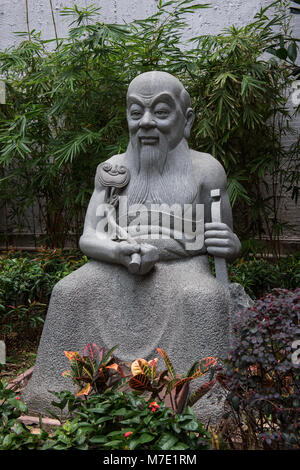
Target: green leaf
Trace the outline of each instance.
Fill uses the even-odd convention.
[[[184,423],[181,425],[183,430],[190,431],[197,431],[198,427],[198,422],[194,420],[191,420],[186,423]]]
[[[150,365],[142,362],[143,361],[138,360],[138,363],[140,368],[144,374],[151,378],[152,378],[152,370],[150,366],[148,366]]]
[[[177,443],[172,449],[173,450],[188,450],[190,448],[189,445],[185,444],[181,442]]]
[[[197,367],[198,363],[198,361],[195,361],[188,371],[187,375],[186,373],[187,377],[188,377],[192,376],[194,372],[196,367]]]
[[[143,433],[141,436],[133,438],[130,442],[129,445],[130,450],[134,450],[135,448],[148,442],[150,442],[154,440],[155,438],[155,436],[148,433]]]
[[[105,436],[94,436],[90,438],[89,437],[89,441],[94,444],[103,444],[107,442],[107,437]]]
[[[292,62],[296,62],[295,61],[297,57],[297,46],[295,42],[294,41],[290,43],[287,50],[287,54],[289,58]]]
[[[119,345],[116,345],[107,352],[101,361],[102,366],[103,365],[106,365],[109,361],[114,351],[117,349]]]
[[[5,448],[9,448],[13,440],[13,433],[8,433],[10,434],[7,434],[4,438],[2,442],[2,446],[5,450]]]
[[[175,445],[179,440],[178,437],[170,433],[164,433],[159,439],[156,444],[157,448],[161,450],[172,450]]]
[[[76,433],[76,442],[78,445],[82,445],[85,441],[87,436],[86,437],[86,433],[85,430],[81,428],[82,429],[78,429]]]
[[[16,422],[13,427],[14,432],[18,435],[23,434],[25,430],[23,426],[20,422]]]
[[[276,56],[281,59],[283,60],[287,60],[286,59],[288,55],[288,51],[283,47],[282,47],[276,50]]]
[[[10,398],[9,397],[8,402],[12,405],[18,410],[23,413],[26,413],[27,411],[27,406],[20,400],[15,399],[17,398]]]
[[[121,440],[113,440],[115,441],[106,442],[104,445],[104,447],[108,447],[115,448],[119,446],[119,445],[123,443],[123,441]]]
[[[111,412],[111,416],[124,416],[124,417],[128,415],[129,413],[133,413],[124,407],[119,409],[114,410]]]
[[[102,417],[98,419],[97,418],[96,424],[98,425],[107,421],[113,420],[112,419],[112,417],[110,416],[104,416]]]
[[[142,444],[149,442],[151,442],[154,438],[155,440],[155,436],[148,433],[143,433],[139,438],[139,443]]]
[[[42,445],[41,450],[47,450],[53,448],[55,444],[55,441],[50,439],[48,440]]]

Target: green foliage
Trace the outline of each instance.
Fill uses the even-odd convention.
[[[8,389],[6,383],[0,380],[0,450],[25,450],[23,449],[32,450],[37,449],[40,445],[43,438],[47,437],[47,434],[43,429],[39,435],[31,434],[24,424],[17,420],[22,414],[27,412],[27,407],[12,390]]]
[[[21,341],[34,337],[40,333],[44,319],[51,292],[55,284],[66,275],[71,273],[75,269],[81,266],[86,261],[85,257],[80,258],[73,253],[73,254],[67,252],[63,254],[59,251],[42,250],[33,255],[11,252],[7,252],[0,257],[0,314],[1,338],[6,340],[9,348],[11,342],[15,345],[19,340],[19,336]]]
[[[193,411],[188,407],[182,415],[173,415],[170,409],[166,407],[164,403],[157,404],[155,409],[145,400],[135,393],[115,393],[108,390],[101,395],[95,394],[90,396],[85,400],[80,399],[68,391],[53,392],[57,400],[52,402],[52,406],[69,412],[68,419],[61,423],[61,427],[50,433],[43,429],[41,419],[40,424],[41,430],[39,434],[32,434],[26,426],[18,420],[22,413],[27,413],[27,407],[13,391],[7,389],[6,385],[0,381],[0,450],[68,450],[72,449],[83,450],[140,450],[204,450],[210,448],[210,435],[200,422],[196,421]],[[53,416],[60,419],[56,414],[52,412]]]
[[[197,48],[198,54],[197,59],[190,67],[190,93],[193,98],[196,117],[192,141],[194,147],[210,153],[223,163],[228,177],[228,191],[238,223],[238,230],[242,239],[257,236],[266,236],[271,242],[273,254],[280,254],[279,238],[287,227],[292,228],[282,217],[283,197],[297,197],[299,178],[299,146],[297,141],[298,131],[291,128],[290,122],[292,114],[298,110],[289,110],[288,103],[294,78],[291,74],[293,70],[297,54],[297,40],[291,36],[288,18],[285,13],[285,1],[275,2],[257,13],[253,22],[239,28],[233,26],[217,36],[199,36]],[[293,145],[283,146],[283,140],[288,134]],[[269,57],[265,52],[273,52],[278,60]],[[275,14],[270,16],[270,7],[275,7]],[[278,51],[288,51],[283,57]]]
[[[0,54],[0,72],[7,85],[7,104],[0,108],[0,163],[3,167],[0,195],[0,200],[9,205],[12,215],[17,215],[24,221],[26,209],[38,204],[41,220],[47,235],[46,242],[48,246],[64,246],[70,232],[80,235],[85,210],[93,188],[93,179],[97,165],[108,157],[125,150],[128,140],[125,113],[125,97],[128,84],[135,75],[150,69],[181,69],[189,57],[182,59],[181,34],[186,24],[184,18],[188,14],[206,5],[192,5],[192,0],[175,0],[166,3],[158,2],[156,13],[149,18],[122,25],[104,23],[101,18],[91,25],[97,14],[95,7],[79,10],[77,6],[63,10],[63,15],[75,16],[66,39],[55,40],[57,47],[50,52],[47,48],[49,43],[42,40],[40,34],[31,31],[30,37],[15,48],[10,48]]]
[[[201,423],[197,422],[191,408],[187,408],[183,414],[174,415],[168,407],[162,402],[153,409],[152,404],[141,397],[136,392],[124,393],[112,392],[108,390],[101,395],[95,394],[90,396],[85,400],[76,400],[76,405],[74,410],[74,396],[68,392],[56,393],[60,401],[51,403],[61,408],[61,402],[66,407],[71,400],[72,421],[68,421],[49,438],[42,447],[43,450],[53,449],[62,450],[73,448],[85,450],[89,449],[106,450],[110,449],[145,450],[198,450],[210,448],[210,436]]]
[[[98,164],[112,155],[124,151],[128,141],[125,107],[126,89],[132,78],[142,72],[155,69],[171,72],[184,82],[191,95],[197,118],[190,144],[197,150],[210,152],[224,164],[228,175],[228,189],[231,200],[240,216],[239,234],[243,237],[266,235],[272,242],[273,250],[279,254],[278,240],[286,226],[280,215],[282,195],[297,197],[299,178],[298,148],[296,144],[288,148],[281,141],[282,136],[293,133],[288,124],[290,115],[287,105],[298,44],[297,39],[292,37],[285,11],[286,0],[276,1],[259,12],[252,23],[240,28],[232,27],[217,36],[199,36],[188,42],[183,40],[189,16],[208,6],[191,0],[172,0],[165,3],[158,1],[156,12],[148,18],[123,25],[104,23],[97,8],[89,7],[80,10],[77,6],[63,10],[62,15],[75,17],[65,39],[55,38],[50,44],[56,47],[49,51],[49,42],[42,40],[40,34],[33,31],[16,47],[12,47],[0,53],[0,72],[7,85],[7,104],[0,107],[0,200],[5,210],[8,233],[17,219],[23,229],[26,219],[31,232],[38,232],[40,225],[46,234],[45,243],[49,246],[65,246],[68,237],[73,236],[78,241],[87,204],[93,188],[93,178]],[[37,205],[41,221],[30,215],[30,210]],[[273,54],[273,58],[266,57],[265,51]]]
[[[230,282],[237,282],[241,284],[252,298],[258,298],[277,287],[289,289],[294,289],[300,285],[300,254],[295,253],[294,255],[288,255],[287,257],[283,257],[275,261],[265,257],[266,258],[240,259],[233,264],[229,266]]]

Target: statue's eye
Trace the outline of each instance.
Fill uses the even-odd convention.
[[[155,115],[160,118],[167,118],[169,116],[170,112],[167,108],[160,108],[155,110]]]
[[[142,112],[140,110],[134,109],[130,111],[130,114],[131,118],[136,119],[140,119],[142,116]]]

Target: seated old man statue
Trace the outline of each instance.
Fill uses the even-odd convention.
[[[52,397],[47,391],[67,389],[69,382],[60,375],[69,366],[63,350],[81,351],[84,345],[93,342],[107,349],[119,345],[114,355],[122,361],[128,362],[139,358],[150,359],[158,356],[156,347],[164,348],[178,372],[184,373],[193,362],[208,356],[223,357],[228,347],[230,304],[229,290],[212,275],[208,259],[208,254],[230,261],[236,258],[240,250],[240,242],[232,230],[232,213],[226,190],[226,174],[220,163],[210,155],[189,149],[188,141],[194,118],[189,95],[180,81],[168,73],[154,71],[140,74],[129,85],[127,96],[127,115],[130,139],[126,153],[116,155],[98,166],[95,177],[95,187],[87,211],[83,234],[80,240],[80,249],[92,260],[57,283],[53,290],[33,375],[24,393],[24,398],[30,409],[42,410],[48,407]],[[182,221],[174,208],[189,208],[182,218],[201,222],[198,235],[183,233],[179,237],[178,220]],[[220,189],[222,216],[222,222],[211,222],[211,190]],[[169,213],[169,226],[160,222]]]

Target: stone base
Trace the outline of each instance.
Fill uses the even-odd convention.
[[[176,372],[185,374],[194,361],[209,356],[224,357],[229,347],[229,331],[231,304],[229,291],[211,275],[207,258],[203,256],[167,262],[159,262],[153,271],[146,276],[130,275],[124,267],[93,261],[89,262],[57,283],[53,290],[39,347],[33,376],[23,392],[22,396],[30,411],[45,413],[54,397],[49,391],[75,390],[71,380],[62,377],[61,373],[69,368],[69,362],[62,351],[81,351],[86,344],[93,342],[106,349],[119,345],[114,355],[121,361],[128,362],[140,357],[147,359],[159,357],[158,369],[163,370],[164,364],[156,350],[157,347],[163,348],[173,362]],[[195,410],[200,419],[213,423],[220,414],[220,397],[216,390],[212,390],[206,397],[202,398]]]
[[[229,286],[229,290],[231,299],[231,303],[230,326],[230,348],[234,347],[234,339],[233,330],[235,325],[238,325],[241,320],[244,311],[253,306],[254,302],[249,295],[245,292],[244,287],[240,284],[236,283],[231,283]]]

